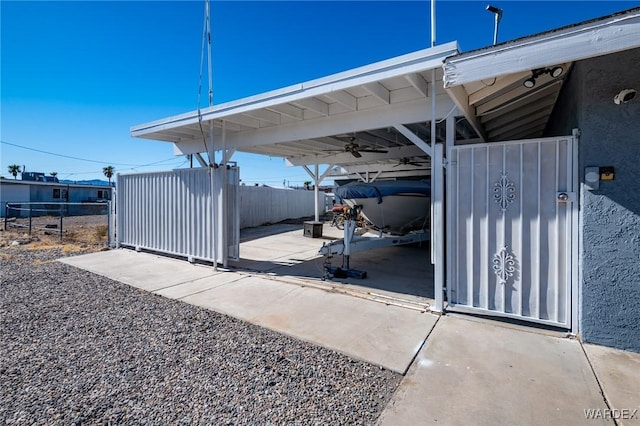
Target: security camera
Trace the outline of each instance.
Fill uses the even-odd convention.
[[[614,98],[614,103],[620,105],[618,104],[626,103],[634,99],[637,93],[637,90],[633,89],[622,89]]]

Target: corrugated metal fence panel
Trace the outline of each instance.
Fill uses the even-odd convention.
[[[278,222],[287,219],[314,215],[314,191],[290,190],[262,187],[239,186],[239,168],[213,169],[195,168],[158,172],[117,175],[117,218],[115,239],[118,244],[210,261],[216,257],[217,262],[224,263],[224,258],[239,259],[239,228]],[[324,206],[325,193],[319,193],[319,207]],[[222,208],[222,200],[226,200],[227,211],[224,217]],[[219,208],[214,214],[214,199]]]
[[[283,220],[314,215],[314,191],[280,189],[267,187],[244,186],[240,186],[240,227],[244,228],[279,222]],[[320,208],[324,208],[324,193],[319,193],[319,204]]]
[[[118,175],[117,239],[120,244],[212,261],[214,257],[213,196],[219,197],[221,185],[212,186],[212,173],[207,169],[179,169],[174,171]],[[222,246],[219,240],[217,258],[218,263],[222,261]],[[215,170],[216,178],[220,179],[222,171]]]
[[[451,151],[448,171],[449,245],[449,270],[448,285],[450,305],[471,308],[488,314],[492,313],[569,328],[571,319],[572,233],[572,212],[576,198],[573,180],[573,137],[510,142],[455,147]],[[559,202],[556,195],[563,192],[569,195],[569,202]]]

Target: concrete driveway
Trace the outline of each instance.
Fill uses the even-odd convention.
[[[68,258],[61,261],[151,292],[216,311],[332,349],[405,375],[393,398],[379,419],[380,425],[420,425],[424,424],[455,425],[567,425],[596,424],[640,425],[640,354],[585,344],[557,333],[459,314],[435,315],[425,312],[431,293],[417,277],[431,277],[432,269],[415,270],[416,265],[426,265],[423,251],[400,248],[370,252],[356,261],[375,271],[368,284],[348,283],[323,284],[308,277],[321,276],[321,261],[316,254],[320,241],[301,237],[301,230],[273,235],[259,235],[244,242],[241,248],[243,259],[234,271],[222,271],[156,255],[125,250],[115,250]],[[383,273],[385,262],[395,268],[390,276]],[[402,302],[392,296],[397,288],[402,288]],[[413,265],[405,275],[401,273],[408,264]]]
[[[640,424],[640,355],[593,345],[583,345],[577,340],[493,321],[474,319],[453,314],[441,317],[393,398],[379,419],[379,425],[422,425],[426,424],[451,425],[558,425],[615,424]]]
[[[215,271],[210,267],[194,265],[187,262],[151,254],[122,249],[64,258],[60,261],[159,295],[206,308],[320,345],[402,374],[406,372],[418,350],[437,321],[437,316],[415,309],[409,309],[390,303],[382,303],[336,291],[330,287],[312,286],[310,281],[296,280],[287,275],[273,274],[270,269],[262,273],[247,271]],[[281,263],[291,255],[273,252]]]

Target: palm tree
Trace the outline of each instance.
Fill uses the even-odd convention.
[[[109,181],[109,185],[111,185],[111,179],[114,173],[115,169],[113,166],[107,166],[103,168],[103,172],[106,177],[107,177]]]
[[[11,173],[14,177],[14,179],[17,179],[17,174],[21,172],[21,169],[19,165],[13,164],[14,165],[9,165],[8,168],[9,173]]]
[[[56,177],[58,173],[56,172],[50,172],[50,176],[51,176],[55,178]]]
[[[305,189],[310,190],[310,187],[312,183],[311,181],[306,181],[302,184],[304,185]]]

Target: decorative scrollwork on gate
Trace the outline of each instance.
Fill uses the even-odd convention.
[[[493,262],[493,267],[494,273],[498,276],[500,284],[504,285],[510,277],[514,275],[515,271],[515,260],[512,254],[509,253],[506,246],[494,255]]]
[[[494,197],[495,201],[499,204],[503,213],[506,212],[509,203],[511,203],[515,200],[516,196],[515,190],[516,191],[514,183],[509,180],[506,173],[502,173],[500,179],[494,185]]]

